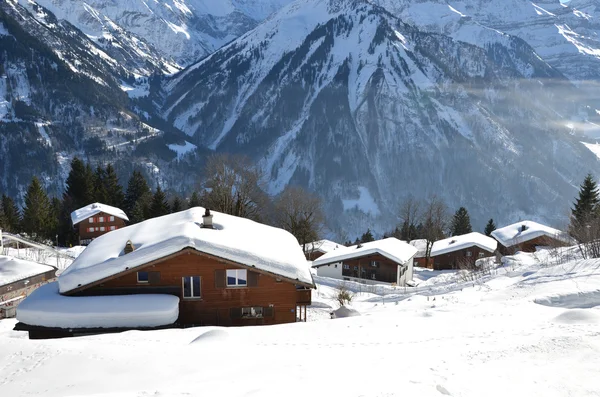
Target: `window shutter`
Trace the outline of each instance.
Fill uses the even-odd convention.
[[[258,280],[259,274],[255,272],[249,271],[247,272],[248,278],[248,287],[257,287],[258,285]]]
[[[158,271],[152,271],[148,273],[148,280],[150,284],[156,284],[160,283],[160,272]]]
[[[219,270],[215,270],[215,288],[225,288],[225,270],[223,269],[217,269]]]
[[[274,313],[274,308],[272,307],[264,307],[263,310],[263,317],[269,318],[273,317]]]
[[[231,308],[230,311],[230,318],[233,319],[240,319],[242,316],[242,309],[240,308]]]

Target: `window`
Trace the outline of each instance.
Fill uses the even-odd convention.
[[[92,217],[89,218],[89,223],[94,223],[94,218]]]
[[[185,299],[201,298],[201,289],[200,276],[190,276],[188,277],[182,277],[183,297]]]
[[[99,231],[99,227],[95,227],[95,231]]]
[[[94,233],[94,227],[89,227],[88,230],[88,232],[92,233],[93,231]]]
[[[103,225],[101,228],[100,226],[100,231],[103,231],[101,232],[105,231],[105,227]]]
[[[371,267],[374,267],[379,268],[380,264],[380,262],[378,261],[371,261]]]
[[[349,270],[350,268],[351,267],[347,264],[344,264],[343,267],[345,270]]]
[[[466,255],[467,257],[471,257],[472,256],[472,252],[470,251],[466,251]]]
[[[116,226],[110,226],[110,230],[113,231],[111,230],[116,230]]]
[[[104,217],[99,217],[99,223],[103,223],[104,221]]]
[[[483,258],[485,254],[483,252],[479,252],[478,256],[480,257],[478,258]]]
[[[115,218],[114,216],[110,216],[109,220],[111,221],[109,222],[114,222]]]
[[[353,270],[358,271],[358,266],[354,266]]]
[[[246,307],[242,308],[242,318],[259,318],[263,317],[263,307]]]
[[[227,287],[236,286],[247,286],[247,270],[243,269],[227,269],[226,271]]]
[[[137,274],[137,282],[140,283],[148,283],[149,281],[149,273],[146,271],[138,271]]]

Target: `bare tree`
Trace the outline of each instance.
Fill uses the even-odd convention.
[[[436,241],[445,238],[445,229],[447,228],[449,215],[447,206],[441,199],[434,195],[428,201],[423,213],[423,236],[426,240],[426,251],[425,256],[427,265],[429,263],[432,245]]]
[[[222,154],[209,157],[205,170],[205,182],[202,203],[205,207],[228,214],[256,220],[261,218],[268,199],[261,186],[262,174],[261,170],[250,162],[248,158],[242,156]]]
[[[299,187],[293,186],[288,186],[284,190],[276,199],[274,205],[275,212],[274,217],[276,226],[285,229],[294,235],[303,247],[305,254],[309,248],[309,243],[314,242],[320,238],[324,225],[324,216],[321,201],[319,197]],[[314,249],[319,247],[311,247]]]
[[[410,241],[414,239],[416,231],[416,226],[420,221],[422,217],[422,202],[417,200],[412,197],[410,197],[401,203],[400,208],[400,218],[402,222],[401,233],[401,238],[405,240]]]
[[[340,283],[333,293],[332,299],[336,301],[339,305],[341,307],[345,306],[346,304],[350,304],[354,296],[353,292],[348,289],[345,283]]]

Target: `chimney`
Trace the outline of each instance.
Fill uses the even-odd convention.
[[[211,211],[207,208],[203,217],[203,223],[202,227],[204,228],[213,229],[213,221],[212,223],[213,215],[209,212]]]
[[[135,249],[135,247],[131,241],[132,240],[128,240],[126,243],[124,250],[124,254],[127,254],[133,252]]]
[[[523,232],[527,230],[527,226],[524,224],[523,224],[520,229],[521,232]]]

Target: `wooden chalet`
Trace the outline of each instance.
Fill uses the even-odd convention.
[[[306,306],[311,304],[311,290],[314,286],[309,267],[295,238],[286,231],[228,215],[206,211],[201,208],[193,208],[186,211],[149,220],[95,239],[73,264],[58,279],[60,294],[74,299],[89,297],[106,297],[152,294],[176,296],[179,300],[177,320],[171,324],[156,324],[151,329],[166,327],[272,325],[306,320]],[[30,331],[30,337],[65,336],[66,330],[40,324],[19,324],[17,329]],[[103,328],[117,332],[126,329],[149,329],[132,324],[128,327],[111,327],[110,319]],[[70,334],[85,334],[86,330],[79,327]],[[88,330],[93,333],[97,332],[97,326]]]
[[[313,261],[330,252],[340,247],[344,246],[329,240],[323,239],[324,240],[315,241],[310,243],[303,247],[306,259],[306,260]]]
[[[88,245],[91,241],[100,236],[109,232],[125,227],[129,220],[126,214],[121,209],[104,204],[98,203],[94,203],[72,212],[71,217],[73,227],[78,228],[80,245]]]
[[[475,267],[475,262],[479,259],[489,257],[494,255],[497,247],[497,243],[494,239],[476,232],[455,236],[434,242],[431,251],[431,258],[433,262],[433,270],[460,269],[467,269]]]
[[[404,285],[412,280],[413,270],[413,259],[418,249],[414,247],[393,237],[385,239],[356,245],[349,247],[342,247],[322,256],[313,262],[313,268],[317,269],[318,275],[352,281],[356,281],[368,284],[386,283],[400,285]],[[330,268],[334,266],[334,271]]]
[[[531,221],[521,221],[495,230],[490,234],[498,243],[498,251],[503,255],[511,255],[519,251],[526,252],[535,252],[538,247],[557,247],[569,245],[574,243],[570,237],[565,233],[559,230]]]

